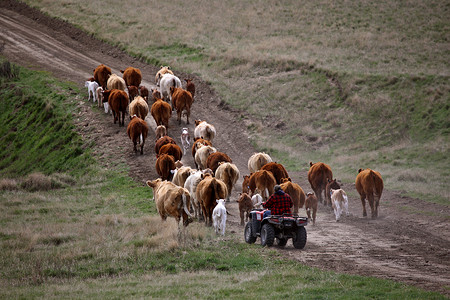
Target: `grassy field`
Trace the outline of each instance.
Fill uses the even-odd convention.
[[[0,102],[3,107],[16,107],[0,110],[3,132],[15,132],[18,125],[10,115],[20,115],[23,122],[44,126],[46,134],[40,138],[50,141],[40,146],[39,152],[51,153],[56,160],[55,164],[39,163],[25,155],[16,156],[12,163],[17,166],[28,165],[30,170],[18,168],[16,176],[7,168],[2,168],[0,179],[0,299],[27,298],[63,299],[84,298],[94,299],[153,298],[253,299],[264,297],[331,299],[445,299],[441,295],[391,281],[322,271],[288,260],[272,249],[257,247],[240,242],[237,237],[216,238],[212,229],[197,223],[190,224],[182,239],[178,239],[176,223],[172,220],[162,223],[151,200],[151,190],[138,184],[128,177],[127,169],[103,170],[92,157],[89,145],[83,145],[80,138],[73,129],[72,114],[79,110],[77,104],[84,95],[74,84],[58,82],[45,73],[18,68],[14,78],[1,77]],[[10,147],[0,152],[2,159],[9,159],[10,154],[23,151],[19,140],[41,129],[25,125],[16,136],[2,135],[3,139],[8,138]],[[55,143],[53,128],[65,136],[71,134],[72,143]],[[46,107],[46,122],[37,122],[36,107]],[[70,105],[74,106],[71,112],[61,109]],[[73,161],[73,166],[68,169],[65,160]],[[20,101],[13,96],[20,95]]]
[[[170,65],[173,69],[196,73],[213,85],[223,101],[244,111],[242,118],[247,119],[255,147],[266,151],[293,170],[308,170],[310,161],[324,161],[332,166],[335,176],[345,182],[353,182],[358,169],[367,167],[380,171],[388,189],[401,190],[408,194],[425,200],[448,204],[450,197],[446,184],[449,174],[450,126],[449,41],[450,23],[448,19],[450,5],[449,1],[281,1],[165,1],[110,1],[105,6],[101,0],[86,1],[76,0],[28,0],[24,1],[39,8],[50,15],[62,18],[150,63]],[[154,74],[143,74],[147,79],[153,78]]]

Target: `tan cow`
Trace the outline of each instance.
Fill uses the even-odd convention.
[[[158,178],[158,179],[151,181],[146,182],[149,187],[153,189],[153,192],[157,210],[163,221],[167,219],[167,217],[174,217],[178,225],[182,217],[183,220],[183,225],[186,227],[192,220],[192,216],[187,208],[190,206],[190,197],[189,193],[185,188],[177,186],[171,182],[163,181]]]
[[[195,120],[195,124],[196,126],[194,130],[194,139],[197,138],[201,138],[209,141],[212,142],[216,134],[216,131],[214,126],[210,124],[205,121],[197,120]]]
[[[333,174],[330,166],[324,163],[320,162],[314,163],[310,162],[310,168],[308,172],[308,180],[319,201],[325,205],[327,205],[327,198],[325,194],[325,201],[323,201],[322,192],[326,192],[326,187],[328,180],[333,178]],[[328,205],[331,206],[331,203]]]
[[[132,115],[136,115],[143,120],[145,120],[146,116],[148,115],[149,109],[147,102],[141,96],[137,96],[129,105],[130,119]]]
[[[272,159],[268,154],[261,152],[257,153],[255,153],[249,158],[248,163],[248,168],[250,173],[253,173],[261,169],[261,167],[268,163],[272,162]]]
[[[221,199],[226,199],[228,195],[227,187],[224,182],[216,178],[209,174],[205,174],[203,179],[197,186],[196,193],[196,197],[202,209],[205,220],[205,224],[211,227],[212,223],[212,214],[213,210],[216,205],[216,200]]]
[[[120,77],[116,74],[113,74],[108,78],[107,83],[107,88],[108,90],[117,89],[124,91],[125,91],[126,87],[126,84],[124,79]]]
[[[202,170],[206,168],[207,168],[207,160],[210,154],[214,153],[217,151],[216,148],[209,146],[204,146],[197,149],[195,156],[195,162],[198,169]]]
[[[215,172],[215,176],[216,178],[221,180],[226,184],[228,192],[227,203],[228,201],[229,203],[231,194],[233,187],[236,183],[240,175],[240,173],[236,165],[228,162],[220,162],[218,167]]]
[[[280,186],[281,186],[282,190],[288,194],[289,194],[294,204],[292,213],[297,214],[298,214],[299,210],[299,208],[302,208],[305,202],[306,196],[302,188],[297,184],[292,182],[290,178],[284,178],[280,181],[282,182]]]
[[[191,168],[187,166],[183,166],[181,167],[176,169],[174,174],[173,177],[172,182],[177,185],[183,187],[188,177],[196,171]]]
[[[376,171],[369,169],[359,169],[359,174],[357,175],[355,185],[356,185],[356,189],[360,195],[363,208],[363,217],[367,216],[365,204],[365,199],[367,199],[369,203],[371,210],[372,214],[372,218],[377,218],[378,212],[379,201],[381,197],[382,193],[384,187],[383,180],[380,173]]]

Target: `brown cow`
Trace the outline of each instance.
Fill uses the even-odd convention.
[[[125,115],[127,111],[127,107],[129,102],[127,93],[124,91],[116,89],[111,90],[105,90],[103,93],[104,101],[108,101],[108,104],[113,113],[114,121],[114,125],[119,119],[119,126],[124,126]],[[120,113],[122,115],[120,118]]]
[[[178,227],[182,217],[183,220],[183,225],[186,227],[192,220],[192,216],[187,208],[190,206],[190,196],[188,191],[182,187],[177,186],[172,183],[173,182],[163,181],[160,179],[155,180],[146,182],[149,187],[154,189],[153,191],[156,207],[161,218],[164,222],[168,216],[175,217]]]
[[[104,90],[106,90],[107,85],[107,81],[110,75],[112,74],[111,69],[103,64],[101,64],[95,68],[94,71],[94,78]]]
[[[310,162],[310,168],[308,172],[308,180],[319,201],[325,205],[327,204],[325,200],[324,202],[321,193],[326,191],[326,186],[328,182],[328,179],[332,179],[333,177],[332,171],[329,165],[321,162],[314,163]],[[325,199],[327,199],[326,194]],[[330,204],[331,207],[331,201]]]
[[[136,115],[140,118],[144,120],[148,114],[149,109],[147,103],[141,96],[137,96],[129,105],[130,118],[132,115]]]
[[[142,79],[142,74],[140,70],[136,68],[132,67],[129,67],[124,70],[120,70],[121,73],[123,73],[123,79],[124,79],[127,86],[132,86],[139,87],[141,83]]]
[[[139,91],[139,95],[148,103],[149,95],[149,90],[144,86],[140,86],[138,87]]]
[[[186,120],[187,118],[186,124],[189,124],[190,111],[193,101],[193,99],[191,93],[181,88],[171,87],[170,86],[170,91],[172,99],[173,108],[175,108],[177,112],[177,119],[179,123],[180,124],[181,124],[181,120],[182,112],[186,110]]]
[[[276,180],[272,173],[266,170],[260,170],[256,172],[251,174],[249,182],[249,188],[251,192],[252,196],[254,194],[256,189],[261,192],[260,193],[264,200],[267,200],[274,192],[274,187],[276,184]]]
[[[148,134],[148,126],[146,122],[135,115],[133,115],[130,122],[129,123],[127,129],[127,133],[129,137],[132,141],[134,145],[134,151],[137,152],[137,146],[138,140],[141,147],[140,154],[143,154],[143,150],[145,142],[145,140]]]
[[[172,170],[175,170],[175,161],[173,157],[173,156],[166,154],[162,154],[157,158],[155,166],[156,170],[158,174],[162,179],[163,180],[171,180],[173,175]]]
[[[161,99],[158,99],[152,104],[151,109],[151,113],[157,125],[164,125],[168,130],[169,126],[169,120],[171,116],[172,112],[170,104],[169,104]]]
[[[367,199],[369,203],[371,210],[372,214],[372,218],[377,218],[378,212],[379,201],[381,197],[382,193],[384,187],[383,180],[380,173],[376,171],[369,169],[359,169],[359,173],[356,178],[356,182],[355,183],[356,189],[360,195],[363,208],[363,216],[366,217],[367,215],[365,204],[365,199]]]
[[[135,97],[139,96],[139,92],[138,87],[134,86],[127,86],[130,102],[131,101],[135,99]]]
[[[228,162],[219,162],[219,165],[215,172],[215,176],[216,178],[221,180],[226,184],[228,192],[228,196],[227,201],[228,203],[230,200],[230,198],[233,187],[236,183],[239,178],[240,174],[238,169],[236,165]]]
[[[306,195],[305,194],[302,188],[297,184],[292,182],[291,178],[283,178],[281,181],[281,185],[280,185],[283,191],[290,195],[291,198],[294,204],[293,211],[294,214],[298,214],[299,210],[299,208],[302,208],[305,202]]]
[[[307,195],[305,202],[305,209],[307,213],[308,218],[311,219],[311,211],[312,213],[312,220],[314,226],[316,219],[316,215],[318,203],[318,200],[314,193],[310,192],[308,192]]]
[[[227,162],[232,163],[232,161],[230,157],[226,154],[222,152],[217,152],[210,154],[207,158],[206,163],[206,167],[209,168],[215,173],[218,167],[220,162]]]
[[[331,195],[331,189],[335,189],[334,190],[342,188],[335,178],[334,180],[328,179],[325,191],[326,191],[325,193],[328,206],[332,206]]]
[[[240,196],[238,200],[237,201],[239,204],[240,219],[241,219],[240,225],[243,226],[244,224],[244,214],[246,214],[245,218],[245,222],[248,222],[249,216],[250,213],[253,208],[253,204],[251,199],[249,195],[246,193],[240,193]]]
[[[168,154],[174,157],[175,161],[181,160],[182,156],[182,151],[180,147],[178,145],[168,143],[170,144],[163,145],[160,149],[158,155],[158,156],[164,154]]]
[[[211,174],[203,175],[203,180],[197,185],[196,192],[196,197],[202,209],[205,218],[205,222],[208,226],[212,226],[212,214],[213,210],[216,205],[216,200],[221,199],[226,199],[228,194],[227,188],[225,184],[221,180],[214,178]]]
[[[266,170],[271,172],[274,176],[276,180],[277,184],[281,184],[282,177],[283,178],[288,178],[289,176],[286,169],[285,169],[283,165],[275,162],[270,162],[262,166],[260,170]]]
[[[255,153],[249,158],[248,163],[248,168],[250,173],[256,172],[257,171],[261,169],[261,167],[268,163],[272,162],[272,159],[268,154],[261,152],[257,153]]]
[[[250,178],[253,173],[250,173],[250,175],[245,175],[243,176],[242,191],[244,193],[250,194],[250,185],[249,187]]]
[[[193,99],[195,95],[195,86],[193,82],[192,83],[192,79],[185,79],[186,83],[186,90],[190,92],[192,96]]]
[[[161,147],[167,144],[176,144],[175,140],[169,136],[166,135],[158,139],[155,143],[155,151],[156,155],[158,155]]]

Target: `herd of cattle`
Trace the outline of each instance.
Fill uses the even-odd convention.
[[[213,147],[216,131],[213,125],[201,120],[196,120],[192,145],[188,129],[184,127],[180,136],[182,148],[167,134],[172,111],[176,111],[178,124],[181,124],[181,117],[186,115],[186,124],[189,124],[190,111],[195,97],[195,86],[191,79],[186,79],[186,88],[182,87],[181,81],[167,66],[160,69],[154,77],[157,88],[149,90],[141,84],[142,76],[140,69],[130,67],[122,71],[122,77],[112,73],[110,68],[102,64],[94,69],[94,75],[85,82],[89,96],[108,112],[113,115],[115,125],[118,120],[120,126],[125,126],[125,114],[129,112],[130,118],[126,131],[133,144],[136,153],[138,143],[142,155],[149,128],[145,119],[150,112],[157,126],[155,130],[156,138],[154,149],[157,158],[155,167],[160,178],[146,183],[152,188],[157,210],[163,220],[170,216],[175,218],[178,225],[182,218],[184,227],[195,219],[202,220],[208,225],[214,224],[217,233],[225,234],[226,213],[225,202],[230,202],[230,195],[240,176],[240,172],[229,156]],[[337,222],[344,211],[348,215],[348,197],[334,177],[330,166],[321,162],[311,163],[307,176],[313,192],[306,194],[300,186],[292,181],[283,165],[275,162],[267,153],[255,153],[248,160],[249,175],[243,175],[242,191],[238,199],[240,215],[242,225],[252,209],[261,207],[262,202],[267,200],[274,191],[274,186],[278,184],[284,191],[290,195],[294,203],[292,213],[297,214],[304,205],[308,217],[315,223],[318,201],[333,208]],[[361,197],[363,209],[363,216],[367,216],[365,201],[368,200],[373,218],[378,217],[378,207],[383,188],[383,181],[379,172],[368,169],[360,169],[356,179],[356,188]],[[181,159],[190,148],[196,167],[183,166]]]

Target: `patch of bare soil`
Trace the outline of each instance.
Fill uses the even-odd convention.
[[[350,199],[350,216],[337,223],[331,209],[320,205],[316,225],[307,225],[308,240],[304,250],[295,250],[290,241],[285,248],[275,248],[289,258],[321,269],[391,279],[450,295],[450,241],[448,215],[448,206],[429,203],[402,196],[400,192],[385,191],[381,200],[379,218],[375,220],[363,218],[360,199]],[[58,78],[75,82],[82,86],[97,65],[103,63],[111,67],[114,73],[120,74],[119,70],[129,66],[140,68],[143,74],[145,87],[153,87],[153,79],[158,67],[145,64],[127,55],[118,49],[95,39],[65,22],[47,17],[39,12],[13,0],[0,1],[0,45],[1,55],[18,64],[35,69],[51,71]],[[106,168],[112,168],[119,164],[129,165],[131,176],[143,184],[146,180],[158,177],[155,171],[154,132],[150,133],[144,148],[144,155],[135,154],[125,128],[113,123],[112,116],[87,102],[87,93],[79,103],[81,111],[76,120],[80,134],[88,141],[94,141],[95,154]],[[214,144],[219,150],[228,154],[241,171],[241,175],[248,174],[247,160],[255,151],[249,142],[246,127],[239,117],[246,113],[236,111],[223,104],[208,84],[196,76],[176,71],[181,80],[188,76],[194,78],[197,92],[191,115],[191,124],[186,125],[186,118],[178,125],[175,113],[170,120],[169,135],[178,140],[182,127],[188,127],[193,136],[194,119],[206,120],[216,126],[217,134]],[[227,207],[231,214],[227,227],[227,235],[236,235],[244,242],[236,200],[241,189],[240,179]],[[292,179],[302,186],[306,192],[311,190],[304,173],[289,172]],[[194,167],[192,157],[189,152],[183,159],[184,164]],[[342,187],[348,192],[354,190],[354,183]],[[146,120],[154,130],[155,124],[150,115]],[[300,214],[305,215],[304,209]]]

